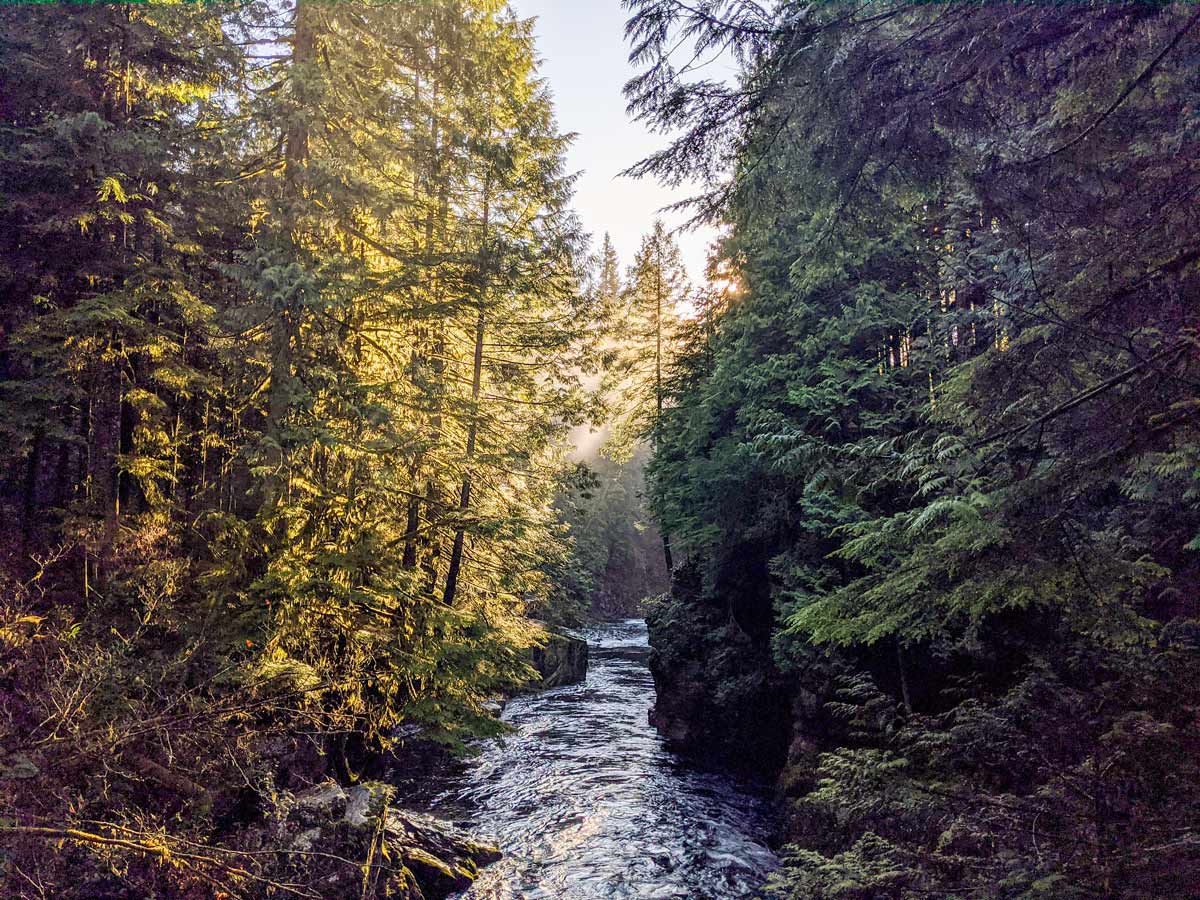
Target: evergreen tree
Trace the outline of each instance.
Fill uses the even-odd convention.
[[[605,233],[598,259],[598,269],[595,286],[596,304],[601,313],[606,319],[610,320],[619,313],[623,291],[620,270],[620,259],[612,243],[610,234]]]
[[[0,745],[30,747],[39,789],[0,799],[5,821],[57,833],[83,821],[104,833],[93,858],[31,838],[16,853],[59,897],[94,895],[89,873],[103,868],[133,825],[170,847],[212,845],[214,860],[233,859],[225,843],[247,810],[274,803],[294,758],[318,747],[335,775],[351,779],[364,749],[389,746],[403,723],[450,745],[503,729],[484,704],[532,676],[524,652],[541,634],[523,615],[552,596],[545,560],[565,558],[569,546],[551,503],[566,467],[566,432],[583,414],[579,364],[592,365],[593,307],[579,289],[579,245],[552,107],[537,74],[531,26],[492,0],[347,4],[11,6],[0,12],[0,242],[6,252],[0,271],[0,429],[8,452],[0,466],[0,507],[20,527],[0,550],[0,641],[20,650],[0,663],[6,698]],[[210,870],[128,869],[130,890],[184,897]],[[236,856],[247,878],[266,877],[279,859]],[[2,867],[0,879],[10,889],[18,869]]]
[[[628,461],[618,462],[600,454],[583,465],[585,475],[562,490],[555,503],[572,545],[569,558],[554,568],[552,580],[561,597],[546,613],[568,619],[568,623],[578,625],[588,616],[605,619],[634,617],[642,613],[646,601],[663,593],[668,585],[660,534],[650,515],[643,470],[650,452],[643,443]]]
[[[686,300],[689,289],[678,246],[662,222],[658,220],[649,234],[644,237],[627,275],[616,338],[619,342],[615,366],[609,375],[610,389],[621,394],[607,447],[617,460],[630,459],[637,441],[649,440],[654,448],[659,445],[667,394],[667,380],[673,360],[680,315],[679,307]],[[669,533],[663,531],[663,550],[668,570],[674,568]]]
[[[988,4],[950,8],[720,5],[711,9],[651,0],[635,4],[631,34],[648,74],[633,85],[633,104],[659,125],[685,128],[677,143],[639,168],[669,178],[712,171],[713,159],[732,162],[733,183],[716,184],[700,208],[732,228],[720,252],[746,290],[718,316],[711,338],[690,345],[650,472],[658,516],[706,577],[697,596],[678,583],[658,653],[699,653],[724,674],[729,654],[775,650],[769,678],[789,678],[796,702],[786,787],[794,797],[796,850],[772,889],[779,897],[970,896],[1158,896],[1180,891],[1197,864],[1189,845],[1197,825],[1179,781],[1196,730],[1163,705],[1171,681],[1196,671],[1192,543],[1196,528],[1191,479],[1180,475],[1197,436],[1183,412],[1194,383],[1194,323],[1185,309],[1198,277],[1186,203],[1196,179],[1171,149],[1191,133],[1182,99],[1194,83],[1193,9],[1106,4],[1069,17],[1059,8]],[[734,47],[746,64],[740,85],[690,84],[669,58],[677,28],[701,48]],[[728,609],[753,648],[679,624],[712,620],[709,609]],[[1072,799],[1088,778],[1089,807]]]
[[[211,177],[200,165],[209,143],[194,133],[184,114],[211,109],[234,63],[217,15],[194,15],[184,11],[97,8],[69,17],[44,9],[7,9],[3,17],[5,105],[0,137],[3,185],[4,285],[1,427],[5,436],[5,498],[18,501],[10,521],[20,521],[24,548],[33,550],[54,536],[38,526],[60,524],[68,506],[75,512],[67,531],[82,542],[81,571],[88,570],[89,588],[100,590],[126,518],[147,512],[165,513],[180,495],[179,470],[190,436],[183,420],[171,414],[208,391],[197,362],[204,359],[213,308],[199,298],[212,264],[200,257],[192,222]]]

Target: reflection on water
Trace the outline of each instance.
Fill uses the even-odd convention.
[[[696,771],[666,750],[646,719],[654,688],[646,665],[648,650],[645,623],[632,621],[593,628],[588,634],[591,666],[587,683],[512,701],[503,718],[518,730],[501,745],[489,747],[443,801],[446,806],[473,809],[470,824],[482,837],[492,837],[506,854],[502,862],[488,868],[464,898],[468,900],[637,898],[643,900],[730,900],[746,896],[777,863],[762,841],[768,814],[767,799],[752,786],[725,775]]]

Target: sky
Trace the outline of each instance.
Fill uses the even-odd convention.
[[[636,72],[628,63],[623,31],[627,15],[619,0],[510,0],[517,13],[523,18],[536,17],[537,49],[543,61],[541,72],[553,94],[560,130],[578,135],[568,156],[568,169],[582,174],[576,186],[575,206],[596,247],[608,231],[625,267],[630,264],[641,239],[663,207],[692,195],[686,188],[671,191],[650,180],[618,177],[619,172],[665,145],[665,136],[651,133],[626,115],[622,87]],[[708,248],[717,234],[710,228],[676,235],[693,282],[703,283]],[[678,213],[661,215],[669,227],[680,226],[687,216]]]

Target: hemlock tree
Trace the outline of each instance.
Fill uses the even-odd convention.
[[[344,777],[407,721],[451,745],[500,728],[484,701],[530,676],[521,650],[539,637],[522,613],[552,593],[543,562],[568,550],[551,502],[565,470],[566,432],[582,410],[577,363],[590,357],[596,328],[578,282],[580,251],[552,108],[536,72],[531,27],[494,2],[300,3],[8,7],[0,12],[0,183],[0,283],[0,433],[9,452],[0,464],[0,507],[20,528],[0,548],[0,675],[10,691],[0,742],[28,744],[41,781],[2,799],[4,820],[61,831],[85,820],[109,838],[134,825],[168,847],[221,844],[239,809],[270,805],[288,774],[284,760],[315,746]],[[113,844],[64,849],[30,836],[10,856],[63,898],[89,893],[89,873],[124,864]],[[147,864],[125,867],[133,890],[176,896],[223,874]],[[266,878],[274,861],[251,855],[237,864]],[[17,868],[4,867],[0,880],[19,895]]]
[[[644,237],[627,274],[620,316],[614,328],[617,342],[616,364],[609,374],[609,390],[617,394],[615,417],[606,450],[619,461],[630,458],[638,441],[647,440],[653,449],[659,445],[667,394],[667,381],[674,357],[681,305],[686,301],[689,289],[678,246],[662,222],[657,220],[651,232]],[[663,531],[663,550],[668,570],[674,568],[669,533]]]
[[[684,129],[679,141],[640,168],[671,179],[729,169],[733,180],[714,183],[699,212],[721,218],[732,230],[722,253],[745,287],[688,367],[703,374],[671,398],[651,475],[657,513],[706,576],[701,598],[676,597],[674,622],[727,606],[801,697],[785,784],[794,797],[796,849],[770,890],[777,897],[1062,896],[1150,897],[1187,891],[1197,869],[1193,787],[1194,702],[1171,703],[1171,685],[1197,676],[1194,454],[1199,436],[1190,410],[1196,381],[1195,173],[1178,148],[1195,142],[1186,99],[1195,90],[1197,13],[1189,6],[1100,5],[1075,16],[1055,7],[780,4],[779,8],[650,0],[632,3],[631,37],[647,76],[633,85],[633,104],[658,125]],[[690,83],[669,57],[680,28],[703,50],[731,46],[746,64],[741,84]],[[681,629],[705,653],[730,652]]]

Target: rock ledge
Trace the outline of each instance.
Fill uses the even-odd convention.
[[[346,788],[329,781],[295,794],[284,794],[278,799],[271,824],[246,842],[246,849],[256,846],[278,848],[295,880],[315,886],[326,897],[353,897],[368,900],[444,900],[452,894],[468,889],[478,875],[480,868],[501,858],[499,849],[479,842],[455,825],[429,815],[391,807],[395,789],[390,785],[374,782]]]
[[[531,659],[532,664],[542,677],[541,683],[534,686],[543,690],[582,682],[586,680],[588,665],[588,643],[581,638],[547,627],[547,641],[545,647],[536,647],[532,650]]]

